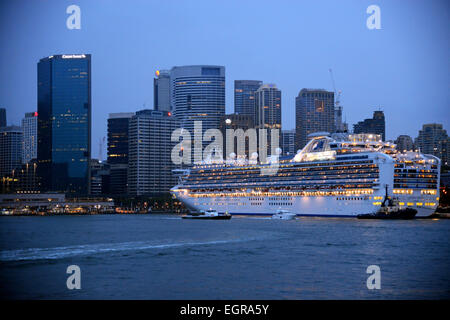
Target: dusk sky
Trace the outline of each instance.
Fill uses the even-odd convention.
[[[205,64],[223,65],[226,69],[226,112],[234,112],[233,81],[239,79],[253,79],[276,84],[282,91],[282,129],[293,129],[295,122],[295,97],[302,88],[321,88],[333,90],[329,69],[333,69],[337,89],[342,91],[341,103],[344,107],[344,117],[352,128],[353,123],[372,116],[373,111],[379,108],[386,113],[386,139],[394,139],[402,133],[416,137],[423,123],[443,123],[445,130],[450,131],[450,2],[433,0],[345,1],[313,1],[193,0],[189,1],[163,0],[132,1],[100,0],[79,1],[45,0],[2,0],[0,6],[0,106],[7,109],[8,124],[19,124],[25,113],[37,110],[37,64],[40,58],[56,54],[92,53],[92,158],[98,157],[98,143],[100,138],[106,136],[106,120],[110,112],[129,112],[153,107],[153,79],[155,71],[178,65]],[[74,3],[81,8],[81,30],[69,30],[66,26],[66,8]],[[369,30],[366,26],[367,6],[377,4],[381,10],[381,30]]]

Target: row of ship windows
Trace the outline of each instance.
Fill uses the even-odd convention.
[[[343,167],[339,166],[333,167],[307,168],[299,168],[295,167],[289,168],[279,168],[279,173],[293,172],[297,173],[298,172],[325,172],[329,171],[334,173],[355,172],[359,172],[356,170],[362,170],[366,169],[368,173],[369,172],[373,172],[373,170],[377,170],[379,168],[375,165],[366,165],[362,166],[358,165],[359,166],[347,166]],[[259,174],[261,169],[265,167],[258,167],[245,170],[241,168],[237,169],[213,170],[203,170],[193,171],[190,175],[207,175],[209,176],[214,175],[221,176],[228,175],[251,174]]]
[[[341,201],[346,201],[351,200],[349,201],[358,200],[366,200],[370,197],[338,197],[340,198],[336,198],[336,200]]]
[[[314,175],[304,176],[292,175],[294,176],[286,175],[279,175],[275,176],[281,180],[290,180],[293,178],[300,178],[304,180],[312,180],[335,179],[345,179],[376,178],[380,177],[378,173],[371,173],[371,174],[335,175]],[[189,182],[194,182],[198,181],[207,183],[208,182],[218,181],[222,182],[227,181],[233,181],[246,179],[250,179],[256,181],[272,181],[274,178],[274,176],[263,175],[259,176],[254,175],[254,176],[245,175],[240,177],[210,177],[206,178],[198,177],[193,177],[185,180]]]
[[[308,192],[314,192],[318,190],[322,190],[322,186],[326,185],[327,189],[326,193],[329,189],[338,191],[328,191],[331,192],[346,192],[346,189],[358,189],[369,188],[369,191],[373,186],[371,182],[371,184],[351,185],[334,185],[326,184],[303,186],[298,186],[297,185],[295,189],[288,186],[288,190],[284,192],[294,196],[302,195],[297,193]],[[243,192],[242,188],[225,188],[211,189],[209,188],[205,189],[199,188],[197,189],[191,189],[190,191],[192,195],[202,197],[206,197],[212,193],[216,194],[218,192],[233,192],[241,193]],[[264,192],[265,188],[258,187],[254,190]],[[275,190],[281,190],[281,188],[279,189],[275,188]],[[208,194],[202,194],[206,192]],[[282,188],[285,189],[285,187]]]
[[[304,171],[296,171],[288,172],[281,170],[277,172],[277,176],[315,176],[320,175],[318,176],[326,175],[335,176],[355,174],[370,174],[379,173],[378,168],[372,168],[368,169],[357,169],[334,171],[322,171],[316,172]],[[219,173],[214,173],[192,174],[189,178],[194,178],[211,177],[211,180],[213,177],[222,178],[239,178],[243,176],[256,176],[260,175],[261,171],[253,171],[251,172],[247,171],[245,172],[231,172],[223,174]]]
[[[374,165],[372,160],[368,161],[364,161],[346,162],[339,163],[339,162],[328,163],[306,164],[296,164],[280,165],[280,170],[329,170],[336,170],[344,168],[365,167],[378,167]],[[197,172],[202,173],[209,173],[225,171],[225,172],[236,171],[248,171],[253,170],[259,172],[260,167],[256,166],[248,167],[238,167],[222,166],[216,169],[214,168],[205,168],[202,166],[194,168],[200,170],[195,170],[191,173]],[[348,167],[342,167],[346,165]]]

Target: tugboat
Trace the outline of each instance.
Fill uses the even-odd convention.
[[[361,214],[357,215],[357,219],[413,219],[417,213],[416,209],[405,207],[407,208],[401,208],[397,199],[392,199],[388,195],[388,187],[386,184],[386,192],[383,203],[378,211],[374,213],[366,214]]]
[[[280,208],[275,212],[277,213],[273,214],[271,218],[273,219],[284,220],[291,220],[295,219],[296,215],[288,210],[284,210]]]
[[[227,220],[231,219],[231,215],[227,213],[219,213],[215,210],[210,209],[205,211],[200,211],[200,213],[193,213],[182,216],[182,219],[197,219],[206,220],[204,219],[213,220]]]

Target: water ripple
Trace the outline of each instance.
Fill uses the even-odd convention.
[[[157,243],[151,242],[130,242],[99,244],[94,244],[70,246],[47,248],[34,248],[0,251],[0,261],[3,262],[19,261],[40,260],[48,260],[61,259],[76,256],[94,255],[98,254],[133,250],[166,249],[168,248],[202,246],[244,242],[258,239],[253,238],[248,238],[244,239],[221,240],[198,242]]]

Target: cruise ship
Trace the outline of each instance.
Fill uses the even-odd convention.
[[[184,203],[189,210],[196,211],[213,209],[219,212],[227,212],[233,215],[272,215],[279,209],[286,209],[300,216],[355,217],[359,214],[372,213],[378,210],[387,192],[390,197],[397,198],[401,207],[409,207],[417,210],[417,217],[425,217],[433,214],[438,204],[439,198],[440,159],[432,155],[423,154],[419,152],[399,152],[393,143],[381,141],[381,135],[368,134],[317,133],[309,136],[311,139],[303,149],[290,159],[278,158],[276,171],[271,174],[263,174],[264,170],[270,170],[274,163],[259,163],[255,161],[230,161],[197,165],[188,169],[178,169],[179,184],[171,189],[172,195]]]

